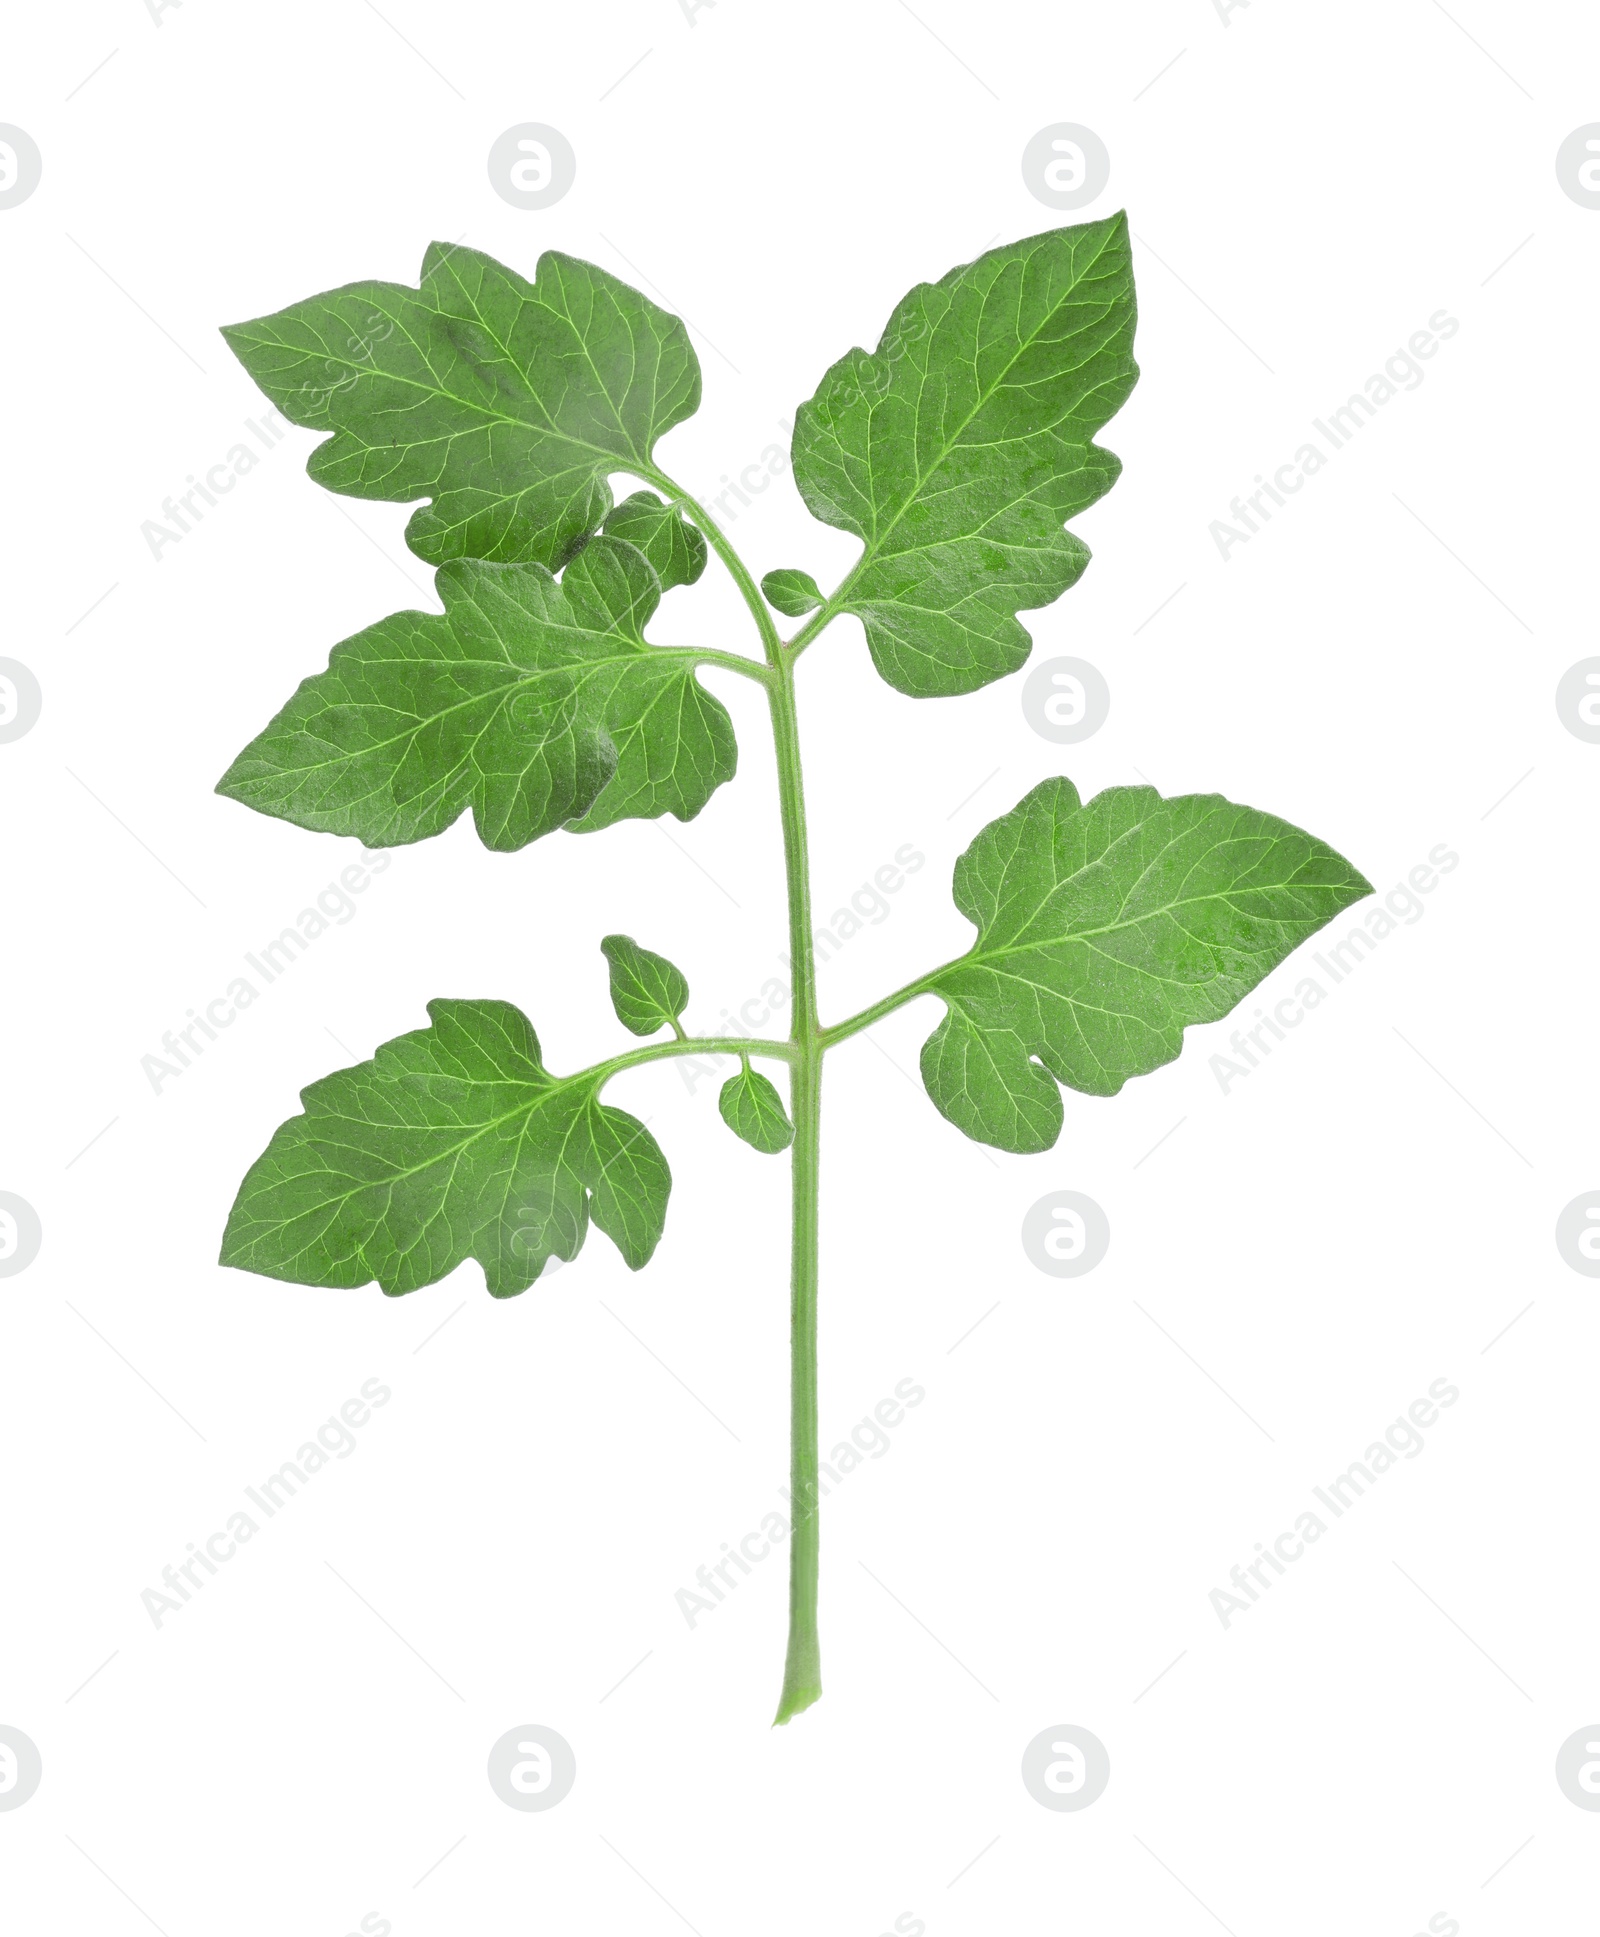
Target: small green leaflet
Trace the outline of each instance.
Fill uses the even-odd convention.
[[[683,323],[613,276],[585,262],[551,251],[541,257],[533,283],[477,251],[434,242],[425,255],[420,288],[374,281],[351,284],[222,332],[250,375],[292,423],[332,434],[309,458],[309,474],[332,491],[401,503],[430,498],[407,524],[407,543],[430,564],[465,558],[535,562],[557,570],[612,506],[607,474],[649,465],[656,439],[697,410],[701,389],[700,369]]]
[[[668,1026],[680,1034],[677,1024],[690,995],[686,978],[668,959],[640,947],[630,936],[615,934],[605,937],[600,944],[610,968],[610,991],[614,1010],[624,1026],[637,1036],[649,1036]]]
[[[707,541],[698,529],[686,523],[677,510],[649,491],[638,491],[618,505],[605,520],[603,533],[630,542],[645,555],[666,590],[696,582],[705,568],[708,552]]]
[[[1343,909],[1372,892],[1370,884],[1330,847],[1274,816],[1207,794],[1164,799],[1150,787],[1112,787],[1083,805],[1069,780],[1041,782],[1013,810],[985,827],[955,864],[954,899],[980,933],[969,954],[928,976],[922,986],[945,1001],[949,1012],[922,1049],[924,1084],[938,1109],[970,1137],[1012,1152],[1039,1152],[1054,1144],[1064,1119],[1059,1083],[1093,1095],[1113,1095],[1129,1079],[1177,1058],[1185,1026],[1221,1019],[1276,965]]]
[[[777,1089],[765,1076],[751,1069],[747,1058],[741,1058],[741,1069],[723,1085],[719,1095],[719,1110],[728,1127],[738,1136],[764,1154],[775,1154],[787,1148],[793,1139],[793,1128]]]
[[[694,652],[648,644],[642,633],[659,600],[660,581],[640,550],[616,537],[593,538],[557,582],[543,566],[457,561],[435,575],[444,614],[396,613],[334,648],[327,671],[310,678],[225,773],[217,791],[304,827],[360,837],[369,847],[397,846],[438,834],[471,806],[482,841],[493,850],[512,851],[560,826],[588,832],[627,817],[692,819],[736,769],[736,749],[729,714],[696,680]]]
[[[822,605],[823,594],[810,574],[794,568],[780,568],[765,575],[760,582],[761,593],[775,609],[786,616],[798,617]]]
[[[1062,525],[1111,489],[1121,466],[1091,438],[1124,403],[1138,375],[1132,354],[1135,300],[1126,216],[1051,231],[1000,247],[911,292],[897,306],[874,354],[854,348],[828,371],[814,397],[798,409],[793,441],[794,477],[812,514],[863,539],[865,549],[832,604],[861,618],[876,668],[891,685],[915,697],[972,692],[1022,665],[1032,642],[1014,614],[1049,604],[1077,580],[1088,562],[1088,548]]]
[[[353,1288],[375,1280],[393,1296],[435,1282],[470,1256],[482,1264],[489,1292],[501,1298],[526,1290],[551,1256],[571,1261],[583,1244],[591,1216],[635,1270],[648,1260],[661,1236],[671,1181],[665,1158],[643,1123],[597,1100],[602,1068],[559,1079],[544,1069],[535,1032],[518,1009],[501,1001],[437,1001],[428,1004],[431,1026],[382,1044],[373,1060],[323,1078],[303,1091],[304,1114],[285,1121],[244,1179],[224,1233],[221,1263],[303,1284]]]

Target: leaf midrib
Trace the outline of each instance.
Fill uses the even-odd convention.
[[[526,418],[490,408],[479,402],[462,397],[438,378],[427,384],[404,372],[380,372],[384,380],[417,390],[424,396],[444,399],[465,412],[477,414],[483,421],[478,428],[497,423],[547,436],[617,466],[620,453],[592,443],[556,426],[541,398],[530,387],[527,394],[541,412],[542,422],[531,422]],[[355,439],[360,450],[418,450],[425,443],[454,443],[464,432],[447,430],[427,439],[408,440],[403,443],[375,443],[362,439],[353,425],[334,423],[329,434],[334,438],[349,436]],[[369,366],[354,363],[348,358],[329,352],[326,361],[353,372],[359,377],[374,375]],[[649,452],[640,454],[618,416],[618,429],[628,446],[627,455],[642,463],[649,463]],[[482,321],[481,317],[449,317],[447,312],[434,306],[429,313],[439,317],[460,322]],[[423,293],[420,289],[413,291],[402,285],[386,285],[400,291],[404,298],[418,300]],[[514,368],[518,368],[509,350],[490,329],[491,337]],[[272,342],[275,348],[293,348],[280,339],[256,337],[255,342]],[[422,356],[422,348],[407,331],[408,338]],[[502,497],[515,496],[518,492],[507,491],[500,493]],[[608,404],[613,402],[602,385],[602,394],[606,396]],[[569,317],[564,319],[572,327]],[[589,359],[591,371],[595,367]],[[586,347],[583,353],[588,361]]]
[[[579,685],[603,671],[646,659],[653,663],[670,658],[681,662],[690,676],[698,661],[692,649],[653,646],[641,641],[637,647],[581,662],[582,671],[575,674],[571,667],[541,668],[518,676],[489,694],[477,694],[418,719],[414,725],[383,740],[377,740],[355,752],[343,752],[312,764],[272,769],[274,776],[308,777],[380,755],[455,714],[474,707],[488,705],[492,715],[524,689],[564,674],[573,676]],[[413,658],[361,662],[375,669],[433,664],[449,667],[486,662],[417,660]],[[336,705],[381,705],[381,701],[346,700],[324,705],[328,712]],[[546,741],[529,742],[530,754],[543,750]],[[295,730],[310,738],[310,721]],[[470,764],[471,754],[463,754],[463,760]]]
[[[387,1176],[358,1183],[336,1196],[322,1200],[318,1209],[341,1206],[364,1191],[379,1189],[391,1191],[400,1184],[447,1161],[457,1167],[464,1153],[484,1136],[519,1117],[530,1118],[538,1108],[555,1100],[561,1093],[582,1086],[583,1077],[551,1078],[547,1088],[539,1091],[532,1099],[477,1127],[459,1141],[426,1160]],[[371,1129],[386,1127],[339,1111],[330,1111],[326,1115],[304,1116],[300,1120],[308,1126],[326,1123],[347,1123]],[[557,1161],[557,1169],[564,1161],[564,1150],[571,1131],[563,1140],[563,1154]],[[527,1081],[523,1078],[500,1077],[501,1081]],[[283,1228],[292,1220],[282,1219],[275,1228]]]
[[[1092,929],[1073,930],[1039,940],[1013,942],[994,948],[983,948],[981,942],[966,954],[937,972],[941,975],[976,962],[986,963],[1015,955],[1071,944],[1088,943],[1104,936],[1134,929],[1153,919],[1208,902],[1224,901],[1241,892],[1261,892],[1257,889],[1247,890],[1236,886],[1225,890],[1177,898],[1132,918],[1120,919]],[[1272,917],[1279,926],[1292,926],[1278,917]],[[1290,883],[1269,884],[1280,889],[1290,887]]]

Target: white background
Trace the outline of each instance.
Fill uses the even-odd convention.
[[[10,16],[0,113],[39,143],[43,184],[1,219],[6,653],[38,674],[43,718],[0,755],[9,909],[0,1183],[39,1209],[44,1248],[0,1289],[0,1718],[40,1745],[44,1784],[0,1829],[7,1926],[31,1933],[273,1933],[536,1931],[877,1936],[908,1911],[935,1937],[1002,1930],[1411,1936],[1443,1911],[1467,1934],[1588,1927],[1599,1824],[1556,1787],[1556,1748],[1596,1718],[1595,1285],[1557,1255],[1556,1215],[1600,1180],[1592,1101],[1596,748],[1562,729],[1554,685],[1594,644],[1594,304],[1600,220],[1558,187],[1556,147],[1599,113],[1600,28],[1584,9],[1496,4],[1051,6],[642,0],[596,9],[386,0],[283,5],[90,0]],[[357,852],[216,797],[214,779],[338,638],[432,594],[397,507],[330,498],[303,475],[313,436],[296,430],[159,562],[140,525],[237,442],[261,401],[215,329],[360,276],[414,281],[428,240],[465,241],[528,273],[550,245],[594,259],[690,318],[706,400],[659,455],[693,489],[756,461],[835,356],[875,338],[902,292],[999,240],[1127,206],[1134,230],[1143,380],[1104,435],[1125,476],[1078,525],[1096,556],[1083,582],[1030,629],[1106,674],[1110,723],[1080,748],[1029,731],[1014,678],[963,701],[911,702],[878,681],[851,620],[809,654],[799,683],[821,917],[910,842],[928,863],[822,974],[832,1019],[966,945],[947,882],[960,848],[1043,775],[1227,793],[1315,830],[1386,891],[1443,842],[1460,865],[1268,1061],[1224,1094],[1208,1063],[1234,1025],[1192,1031],[1181,1060],[1105,1102],[1069,1095],[1059,1147],[1022,1160],[969,1144],[929,1107],[914,1074],[935,1003],[904,1010],[830,1059],[824,1109],[823,1430],[831,1444],[906,1377],[928,1396],[825,1509],[822,1704],[774,1731],[786,1605],[780,1557],[689,1630],[673,1595],[775,1506],[786,1465],[786,1165],[739,1146],[669,1064],[612,1092],[652,1121],[676,1179],[664,1243],[636,1278],[605,1239],[518,1301],[490,1302],[475,1264],[404,1300],[293,1288],[214,1265],[233,1189],[305,1083],[421,1022],[432,995],[505,996],[527,1010],[558,1070],[617,1047],[598,938],[621,928],[685,967],[702,1027],[773,975],[784,940],[777,819],[760,693],[713,671],[740,731],[741,773],[698,818],[486,854],[468,822],[410,851],[201,1060],[155,1095],[140,1066]],[[139,1599],[371,1376],[394,1396],[330,1468],[159,1630]],[[1268,1595],[1224,1630],[1207,1597],[1438,1378],[1461,1399]],[[1461,329],[1346,450],[1225,563],[1207,529],[1442,307]],[[855,542],[810,522],[786,474],[729,527],[757,572],[792,563],[833,584]],[[1096,129],[1112,155],[1110,189],[1079,216],[1041,208],[1018,166],[1029,137],[1063,119]],[[484,167],[494,137],[528,119],[561,128],[579,158],[572,193],[536,214],[498,199]],[[579,1780],[555,1811],[514,1814],[485,1781],[489,1744],[525,1721],[566,1735]],[[1111,1252],[1088,1278],[1046,1278],[1021,1249],[1023,1213],[1061,1187],[1106,1207]],[[1082,1814],[1040,1809],[1019,1780],[1022,1747],[1060,1721],[1106,1743],[1112,1782]],[[744,649],[746,620],[716,569],[671,602],[672,634]]]

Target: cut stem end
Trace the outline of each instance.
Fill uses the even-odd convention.
[[[798,1663],[792,1660],[787,1665],[783,1689],[773,1726],[783,1725],[819,1700],[822,1693],[819,1658],[813,1646],[808,1661]]]

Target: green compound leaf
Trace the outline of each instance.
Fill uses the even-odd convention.
[[[775,609],[786,616],[798,617],[823,605],[823,594],[810,574],[794,568],[780,568],[765,575],[760,582],[761,593]]]
[[[407,543],[431,564],[464,557],[560,566],[611,509],[607,473],[648,464],[656,440],[699,407],[699,365],[683,324],[620,280],[581,260],[548,251],[532,283],[477,251],[434,242],[425,255],[420,288],[375,281],[350,284],[260,319],[223,329],[224,337],[259,386],[293,424],[333,434],[309,458],[309,475],[336,493],[392,501],[432,500],[408,522]]]
[[[657,605],[661,583],[641,552],[617,538],[590,541],[558,582],[541,566],[459,561],[441,568],[435,579],[445,612],[394,614],[334,648],[327,671],[309,679],[223,776],[217,790],[258,810],[312,829],[359,836],[370,848],[400,845],[438,834],[470,806],[485,845],[510,852],[559,827],[588,832],[627,817],[692,819],[736,768],[736,748],[728,712],[697,682],[694,652],[646,644],[642,631]]]
[[[728,1079],[719,1093],[719,1110],[728,1127],[738,1136],[763,1154],[776,1154],[789,1146],[793,1139],[794,1131],[778,1091],[767,1077],[751,1069],[748,1060],[742,1058],[740,1071]]]
[[[636,1270],[648,1260],[661,1236],[671,1181],[666,1159],[641,1122],[597,1100],[604,1067],[561,1079],[543,1068],[537,1036],[523,1014],[504,1002],[439,1000],[428,1004],[431,1026],[382,1044],[372,1060],[323,1078],[302,1092],[304,1114],[285,1121],[245,1178],[227,1223],[221,1263],[306,1285],[353,1288],[375,1280],[392,1296],[433,1283],[470,1257],[481,1263],[490,1293],[501,1298],[526,1290],[551,1256],[570,1261],[582,1246],[591,1218]]]
[[[1064,1118],[1059,1083],[1093,1095],[1114,1095],[1128,1078],[1148,1072],[1180,1055],[1183,1028],[1223,1017],[1275,966],[1343,909],[1371,892],[1370,884],[1330,847],[1274,816],[1210,795],[1164,799],[1151,787],[1112,787],[1083,805],[1069,780],[1048,779],[977,836],[955,865],[954,900],[980,932],[970,952],[919,985],[946,1001],[948,1012],[921,1052],[923,1079],[937,1108],[970,1137],[1012,1152],[1039,1152],[1054,1144]]]
[[[697,528],[688,524],[676,510],[649,491],[640,491],[627,498],[606,517],[603,533],[630,542],[646,556],[666,590],[696,582],[704,570],[708,555],[707,540]]]
[[[834,609],[860,616],[876,667],[892,686],[915,697],[969,693],[1020,667],[1032,642],[1014,614],[1050,604],[1082,574],[1090,553],[1062,524],[1111,489],[1121,465],[1091,438],[1125,401],[1138,375],[1132,355],[1135,301],[1126,216],[1108,219],[1052,231],[1001,247],[909,293],[896,308],[875,353],[854,349],[832,367],[797,416],[793,442],[794,477],[812,514],[863,539],[865,550],[835,597]]]
[[[650,1036],[666,1026],[675,1028],[689,997],[688,983],[681,971],[666,958],[640,947],[630,936],[616,934],[605,937],[600,944],[609,964],[611,1000],[620,1022],[636,1036]]]

